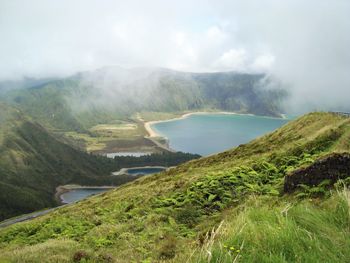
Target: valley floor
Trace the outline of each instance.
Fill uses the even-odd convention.
[[[168,113],[158,112],[144,112],[138,113],[126,120],[116,120],[115,123],[102,124],[94,126],[89,130],[90,134],[73,132],[66,132],[64,133],[66,137],[73,141],[83,149],[90,152],[104,155],[108,153],[127,152],[163,152],[161,151],[176,152],[169,147],[168,141],[159,134],[158,134],[156,130],[152,129],[152,125],[160,122],[177,120],[186,118],[194,114],[237,114],[239,113],[209,110],[207,111],[183,112]]]

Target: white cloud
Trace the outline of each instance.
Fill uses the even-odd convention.
[[[275,61],[275,57],[273,55],[269,54],[264,54],[257,57],[251,66],[251,67],[253,71],[262,72],[270,72],[273,65]]]
[[[180,47],[183,46],[186,40],[186,36],[184,32],[176,32],[175,37],[174,35],[174,40],[178,47],[179,45]]]
[[[239,71],[246,71],[247,55],[247,54],[246,50],[242,49],[230,49],[230,50],[222,54],[220,58],[214,63],[214,67],[218,69],[230,70]]]
[[[222,42],[226,40],[228,36],[227,35],[223,30],[218,27],[219,26],[214,25],[214,26],[209,27],[206,33],[209,40],[209,41],[213,41]]]
[[[329,107],[347,107],[350,94],[350,36],[349,32],[350,24],[350,0],[283,0],[222,0],[218,1],[180,0],[173,2],[158,0],[143,1],[139,0],[122,1],[74,0],[49,1],[45,0],[0,0],[0,79],[28,76],[40,77],[72,74],[78,71],[91,69],[109,65],[118,65],[126,67],[151,66],[172,67],[179,70],[200,71],[211,71],[230,70],[259,72],[267,71],[289,85],[294,96],[293,103],[299,108],[317,105],[321,101]]]
[[[113,28],[113,33],[116,37],[122,41],[127,41],[128,37],[128,31],[127,26],[126,26],[122,24],[116,24]]]

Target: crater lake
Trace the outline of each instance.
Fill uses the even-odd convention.
[[[156,122],[151,124],[151,128],[159,135],[168,139],[170,148],[179,151],[199,154],[205,156],[223,151],[247,142],[274,130],[287,123],[292,118],[277,118],[251,115],[218,113],[193,113],[185,117],[171,120]]]

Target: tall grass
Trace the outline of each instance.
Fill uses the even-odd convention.
[[[217,240],[209,252],[203,253],[203,251],[194,256],[190,261],[199,262],[303,262],[350,262],[350,195],[348,190],[332,193],[331,198],[322,203],[317,200],[306,200],[300,203],[281,202],[271,205],[271,200],[266,200],[259,198],[251,198],[244,206],[239,214],[233,213],[227,217]]]
[[[300,166],[308,165],[323,156],[339,149],[350,151],[343,142],[348,138],[349,120],[345,120],[347,124],[346,128],[337,128],[344,120],[329,114],[314,113],[304,117],[291,123],[271,134],[221,154],[189,162],[166,172],[141,178],[117,189],[57,210],[38,219],[14,225],[0,231],[0,262],[4,259],[14,262],[46,262],[56,262],[57,255],[68,260],[83,258],[88,262],[104,262],[101,258],[118,262],[290,262],[350,262],[350,236],[349,193],[345,191],[340,193],[330,192],[328,186],[317,192],[326,194],[296,194],[284,195],[282,190],[284,176]],[[70,250],[60,249],[63,245],[62,240],[74,242],[76,246]],[[45,248],[48,254],[39,252]],[[336,142],[341,139],[342,146]]]

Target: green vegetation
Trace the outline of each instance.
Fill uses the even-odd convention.
[[[120,165],[118,158],[114,160],[101,156],[94,155],[83,152],[71,147],[60,140],[54,135],[16,109],[0,103],[0,220],[24,213],[28,213],[40,209],[57,205],[54,195],[57,186],[69,184],[92,185],[118,185],[135,179],[135,177],[127,176],[110,176],[111,172],[116,171],[126,166],[132,166],[141,162],[136,159],[121,158]],[[166,155],[152,155],[148,160],[151,166],[153,161],[157,164],[167,164],[169,158],[176,164],[198,157],[194,155],[178,153]]]
[[[141,120],[146,122],[149,121],[158,121],[174,119],[174,118],[181,117],[181,115],[185,112],[177,112],[179,113],[174,112],[168,113],[170,112],[147,112],[143,111],[134,115],[133,118],[137,120]]]
[[[128,149],[132,147],[137,143],[139,150],[142,149],[153,151],[156,151],[155,146],[144,138],[146,134],[142,123],[130,121],[114,121],[109,124],[101,124],[91,127],[87,132],[81,133],[74,131],[70,131],[62,133],[67,139],[72,141],[84,150],[88,152],[109,151],[113,151],[113,145],[117,145],[116,151],[120,151],[121,146],[126,144]]]
[[[116,111],[110,111],[106,108],[86,105],[86,109],[81,108],[77,108],[91,91],[91,87],[87,86],[81,85],[79,79],[73,77],[71,78],[52,81],[41,85],[23,89],[11,90],[2,95],[2,100],[9,104],[13,105],[32,117],[42,125],[49,128],[61,131],[70,131],[85,132],[94,125],[111,122],[116,119],[122,119],[126,116]]]
[[[108,138],[93,136],[91,134],[85,133],[80,133],[73,131],[69,131],[71,132],[65,132],[64,134],[68,140],[72,141],[78,147],[87,151],[88,152],[97,151],[106,148],[106,144],[112,139]]]
[[[244,113],[252,113],[257,115],[274,116],[280,116],[281,110],[281,102],[287,95],[286,91],[278,88],[269,90],[263,88],[264,75],[239,74],[227,72],[228,73],[219,73],[193,74],[192,77],[198,86],[202,95],[204,98],[204,105],[210,106],[211,108]]]
[[[106,158],[92,155],[79,151],[61,142],[51,134],[38,124],[32,121],[18,110],[5,105],[1,103],[0,120],[1,118],[0,133],[2,138],[0,146],[0,194],[0,220],[16,215],[47,207],[53,206],[57,203],[54,198],[55,189],[58,185],[70,183],[89,184],[109,184],[113,183],[118,184],[131,180],[125,178],[113,179],[109,178],[109,174],[116,165],[113,161]]]
[[[121,69],[107,68],[74,76],[64,79],[48,81],[26,88],[10,90],[0,95],[1,100],[17,107],[31,116],[42,125],[48,128],[62,131],[73,131],[85,134],[90,128],[99,124],[109,124],[116,120],[127,120],[139,112],[145,112],[141,115],[145,120],[154,119],[155,115],[160,118],[177,116],[179,112],[205,110],[221,110],[272,116],[280,116],[281,111],[280,104],[281,100],[286,97],[286,92],[280,90],[265,89],[261,87],[264,75],[242,74],[229,72],[225,73],[195,74],[176,72],[169,70],[153,70],[138,80],[132,71],[123,70],[135,81],[124,85],[118,78],[118,73]]]
[[[283,200],[276,202],[275,198],[259,198],[253,197],[247,200],[244,205],[230,211],[219,229],[215,228],[212,236],[208,236],[204,241],[203,249],[197,251],[193,257],[194,262],[242,262],[348,262],[350,257],[348,248],[350,244],[349,231],[349,193],[345,192],[334,192],[328,200],[305,200],[298,203],[288,200]]]
[[[21,223],[0,230],[0,260],[12,262],[54,262],[58,260],[62,262],[157,262],[161,261],[180,262],[350,262],[350,205],[349,190],[343,186],[350,181],[337,182],[335,189],[326,181],[320,184],[299,187],[295,193],[287,194],[283,191],[284,178],[296,169],[307,166],[332,153],[349,152],[350,128],[350,119],[327,113],[312,113],[290,123],[272,133],[226,152],[186,163],[162,173],[143,177],[114,190],[60,209],[29,222]]]
[[[94,153],[100,153],[124,151],[132,151],[159,152],[164,150],[162,146],[165,141],[149,140],[143,137],[147,134],[143,126],[143,121],[169,119],[180,116],[184,113],[194,111],[233,111],[243,113],[251,113],[259,115],[278,116],[282,113],[281,102],[287,95],[285,91],[278,89],[263,89],[263,83],[267,82],[264,75],[250,74],[242,74],[231,72],[203,74],[186,73],[162,69],[129,70],[113,67],[108,67],[97,70],[83,73],[62,79],[32,80],[28,79],[18,83],[6,83],[13,88],[4,89],[0,94],[0,101],[19,109],[48,130],[55,133],[56,137],[78,149]]]
[[[170,167],[178,165],[194,159],[197,159],[201,157],[200,155],[187,153],[177,152],[176,153],[170,152],[165,152],[161,153],[156,153],[148,155],[138,157],[130,156],[118,156],[114,157],[117,166],[121,168],[135,167],[148,166],[159,166]]]

